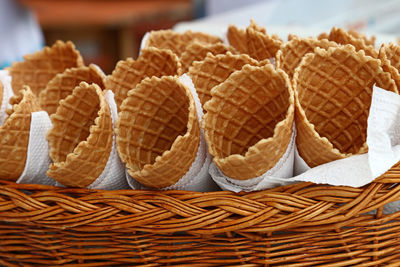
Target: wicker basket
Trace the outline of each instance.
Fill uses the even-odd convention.
[[[108,191],[81,189],[65,189],[56,187],[35,185],[23,185],[6,182],[0,182],[0,264],[7,266],[137,266],[167,266],[171,265],[188,266],[282,266],[347,266],[352,265],[375,266],[400,265],[400,213],[383,214],[383,205],[400,199],[400,164],[374,182],[362,188],[338,187],[302,183],[258,192],[237,194],[225,191],[206,193],[182,191],[142,191],[138,190]],[[372,215],[371,210],[378,210]]]

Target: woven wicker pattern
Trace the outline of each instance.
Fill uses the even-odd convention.
[[[257,61],[244,54],[238,55],[234,55],[228,51],[225,55],[215,55],[209,54],[203,61],[195,62],[189,70],[188,74],[191,78],[199,96],[200,102],[204,105],[207,101],[211,99],[211,89],[217,85],[225,81],[234,71],[239,70],[246,64],[254,65],[255,66],[259,64]]]
[[[286,150],[292,135],[294,110],[293,92],[287,75],[281,70],[274,71],[271,63],[261,67],[246,65],[241,70],[234,73],[221,84],[213,88],[211,100],[206,103],[204,107],[207,112],[203,118],[202,123],[210,154],[214,156],[214,162],[227,176],[241,180],[258,177],[274,166],[282,156]]]
[[[18,94],[13,96],[10,100],[10,104],[12,105],[12,109],[7,111],[9,116],[0,128],[0,178],[7,180],[16,181],[22,173],[24,169],[27,156],[31,118],[31,112],[40,111],[40,108],[36,98],[33,94],[29,87],[25,86]]]
[[[103,93],[99,86],[95,84],[89,85],[83,81],[79,86],[74,89],[73,93],[61,101],[56,113],[51,116],[53,127],[47,134],[50,149],[49,154],[54,163],[51,164],[47,173],[48,176],[67,186],[74,187],[85,187],[89,185],[101,174],[105,167],[111,151],[113,138],[112,120],[110,110]]]
[[[14,62],[9,69],[10,74],[12,77],[12,86],[14,93],[17,93],[25,84],[29,86],[34,94],[38,97],[41,90],[44,90],[47,84],[56,74],[64,72],[68,68],[83,66],[84,65],[83,60],[79,52],[75,48],[74,44],[71,42],[67,42],[57,41],[52,47],[46,47],[41,51],[24,56],[24,61],[20,62]]]
[[[322,40],[317,40],[313,38],[302,38],[292,37],[291,40],[282,45],[281,49],[277,52],[276,57],[276,67],[280,68],[286,72],[290,78],[292,78],[296,68],[299,64],[304,55],[308,53],[313,52],[316,47],[327,49],[338,45],[334,42],[330,42],[324,39]]]
[[[0,252],[0,263],[6,266],[57,266],[63,264],[67,266],[136,266],[258,266],[262,265],[277,266],[352,266],[356,265],[377,266],[397,265],[400,259],[398,233],[400,229],[400,212],[392,214],[382,214],[383,205],[400,199],[400,167],[395,166],[376,182],[362,188],[336,187],[304,183],[245,194],[237,194],[225,191],[221,192],[203,193],[180,191],[168,191],[164,192],[131,190],[121,191],[99,191],[83,189],[67,189],[36,185],[22,185],[0,181],[0,231],[1,235]],[[377,215],[364,214],[378,208]]]
[[[47,84],[45,89],[39,93],[39,102],[41,107],[49,113],[49,115],[55,113],[59,105],[59,101],[65,98],[72,93],[73,89],[77,86],[83,81],[89,83],[94,83],[98,85],[101,89],[105,89],[105,76],[102,72],[96,65],[90,64],[89,66],[85,66],[74,68],[68,69],[62,73],[58,74]]]
[[[160,49],[153,47],[141,50],[141,53],[137,60],[130,58],[118,62],[112,74],[108,76],[106,83],[106,88],[112,90],[114,93],[115,100],[117,104],[118,111],[123,101],[127,96],[128,91],[133,88],[145,78],[154,76],[158,77],[172,75],[176,75],[181,73],[181,64],[177,56],[172,52],[170,50]]]
[[[356,153],[363,153],[367,150],[366,139],[367,121],[372,92],[372,88],[375,83],[380,87],[392,91],[397,92],[396,86],[388,73],[383,71],[378,60],[365,56],[363,50],[356,53],[353,46],[347,45],[340,47],[332,47],[327,50],[316,48],[314,53],[306,55],[294,75],[294,87],[298,95],[296,122],[298,129],[297,143],[299,152],[308,165],[313,167],[328,161]],[[334,150],[327,145],[320,145],[320,136],[325,138],[321,142],[330,142],[336,150]],[[336,157],[328,160],[330,153],[336,153]],[[308,136],[313,130],[315,126],[315,137]]]
[[[200,140],[200,130],[193,98],[190,92],[176,77],[165,76],[161,78],[154,77],[145,79],[133,90],[129,91],[128,96],[121,106],[121,110],[116,126],[116,139],[118,152],[122,160],[126,165],[129,174],[141,183],[149,187],[162,188],[175,184],[189,169],[196,156]]]

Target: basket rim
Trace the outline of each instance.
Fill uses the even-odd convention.
[[[20,224],[32,227],[91,232],[98,231],[139,231],[164,234],[166,233],[187,232],[192,234],[209,235],[231,232],[256,233],[269,233],[285,230],[292,230],[299,227],[303,229],[334,229],[358,222],[360,217],[368,216],[379,219],[381,223],[389,221],[394,215],[383,215],[383,205],[400,199],[400,164],[397,165],[370,184],[359,188],[340,186],[319,185],[308,182],[304,182],[260,191],[235,193],[230,191],[200,192],[177,190],[156,191],[146,190],[118,190],[112,191],[78,188],[63,188],[55,186],[26,184],[19,184],[7,181],[0,181],[0,222]],[[376,215],[365,213],[377,210]]]

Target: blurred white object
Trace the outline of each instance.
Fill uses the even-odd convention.
[[[331,27],[335,26],[359,31],[369,35],[377,35],[377,44],[389,42],[396,42],[397,35],[400,35],[400,0],[374,1],[376,0],[340,0],[330,1],[308,0],[273,0],[255,1],[236,0],[232,1],[222,0],[206,0],[206,17],[193,22],[189,25],[181,23],[174,28],[178,31],[191,28],[195,30],[203,28],[204,30],[214,34],[221,29],[226,29],[227,25],[231,23],[241,27],[246,27],[249,23],[252,17],[257,23],[266,27],[269,33],[276,33],[282,38],[286,38],[288,33],[293,33],[302,36],[315,36],[320,33],[329,31]],[[222,9],[226,11],[221,13]]]
[[[42,48],[44,43],[43,36],[39,26],[35,18],[30,11],[19,5],[17,1],[13,0],[0,0],[0,36],[2,36],[0,44],[0,69],[10,65],[12,61],[21,60],[23,55],[33,52]]]

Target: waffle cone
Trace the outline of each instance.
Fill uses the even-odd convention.
[[[250,19],[250,25],[247,27],[250,28],[256,31],[261,33],[266,34],[266,28],[261,26],[256,23],[254,19]]]
[[[181,74],[181,64],[178,58],[171,50],[161,49],[150,47],[142,50],[140,55],[136,61],[130,58],[118,62],[112,74],[108,76],[106,83],[106,88],[112,90],[114,93],[115,100],[117,104],[118,110],[120,110],[120,106],[126,97],[129,90],[135,88],[137,84],[141,82],[145,78],[154,76],[158,77],[172,75],[177,75]]]
[[[76,187],[86,187],[95,181],[104,170],[110,154],[113,142],[113,134],[111,114],[103,92],[98,85],[82,82],[74,89],[73,93],[60,102],[56,112],[51,117],[53,124],[53,128],[47,134],[50,150],[49,154],[53,162],[50,166],[47,175],[65,186]]]
[[[339,28],[333,27],[330,32],[328,38],[328,40],[333,41],[339,44],[344,45],[349,44],[353,45],[356,49],[357,51],[362,50],[364,50],[366,55],[373,56],[371,57],[377,58],[378,54],[376,50],[373,45],[368,45],[366,42],[366,37],[364,38],[360,38],[361,34],[355,35],[353,30],[352,35],[341,28]]]
[[[280,48],[283,42],[275,35],[270,36],[270,35],[255,30],[251,27],[248,27],[246,31],[247,45],[248,54],[253,58],[261,61],[267,59],[271,58],[275,58],[276,53]]]
[[[307,54],[297,68],[293,78],[293,83],[296,99],[296,107],[295,118],[297,130],[296,144],[300,155],[311,168],[325,163],[352,155],[367,152],[366,138],[367,132],[367,122],[372,93],[373,84],[390,91],[397,92],[397,88],[389,73],[383,71],[378,60],[365,55],[363,49],[357,52],[353,46],[347,45],[338,47],[332,47],[327,50],[315,48],[314,53]]]
[[[0,128],[0,140],[1,144],[0,149],[0,179],[6,180],[15,181],[20,177],[24,169],[27,157],[31,119],[31,113],[41,110],[36,98],[28,86],[24,86],[19,92],[10,99],[10,103],[13,109],[7,110],[8,116],[4,123]]]
[[[281,70],[274,70],[272,63],[262,66],[254,66],[246,65],[239,71],[235,72],[221,84],[213,88],[211,100],[206,103],[204,108],[208,112],[203,116],[202,127],[205,131],[205,136],[210,154],[214,157],[214,162],[224,174],[234,179],[243,180],[257,177],[263,174],[274,166],[286,151],[292,136],[294,115],[294,94],[288,76]]]
[[[203,61],[194,62],[192,67],[189,70],[188,74],[191,78],[198,94],[200,101],[203,106],[207,101],[211,99],[211,89],[216,86],[225,81],[234,71],[239,70],[246,64],[254,65],[258,65],[260,63],[245,54],[235,55],[229,52],[225,54],[217,55],[208,54]]]
[[[235,25],[229,25],[227,33],[227,38],[230,45],[234,48],[240,53],[244,54],[248,54],[249,53],[248,49],[247,36],[246,30],[237,28]],[[253,30],[262,34],[266,34],[266,29],[263,27],[259,25],[252,19],[251,18],[250,23],[250,25],[246,28],[249,28]]]
[[[239,53],[246,54],[248,53],[247,46],[246,31],[242,29],[237,28],[235,25],[229,25],[227,34],[227,38],[230,45],[231,46],[236,49]]]
[[[351,29],[346,32],[355,38],[358,39],[363,39],[366,45],[371,46],[375,46],[376,37],[374,36],[370,36],[370,38],[369,38],[365,35]]]
[[[8,69],[12,78],[12,86],[14,93],[18,92],[22,87],[24,85],[28,85],[37,97],[41,91],[44,90],[47,84],[56,74],[64,72],[68,68],[83,66],[84,65],[83,60],[79,52],[75,48],[74,44],[71,42],[67,42],[57,41],[52,47],[46,47],[42,50],[35,53],[24,56],[24,61],[13,63]]]
[[[169,49],[173,52],[180,57],[186,49],[187,45],[195,41],[212,44],[215,43],[219,43],[223,41],[215,36],[204,33],[198,32],[187,31],[182,33],[175,32],[171,30],[160,30],[158,31],[151,31],[149,37],[146,42],[145,47],[155,47],[161,49]]]
[[[223,54],[224,54],[229,51],[230,52],[235,53],[235,49],[222,43],[208,44],[206,44],[198,42],[194,42],[189,45],[188,46],[185,51],[182,55],[180,59],[180,60],[182,64],[182,73],[186,73],[194,61],[200,61],[204,59],[206,57],[207,53],[210,53],[214,55]]]
[[[302,38],[292,37],[292,39],[283,45],[276,55],[276,68],[280,68],[286,72],[291,79],[294,73],[295,69],[299,64],[304,55],[308,53],[313,52],[316,47],[326,49],[337,46],[336,42],[331,42],[325,39],[319,40],[312,38]]]
[[[89,83],[94,83],[98,85],[101,89],[105,89],[105,75],[96,65],[91,64],[88,66],[84,66],[73,68],[68,69],[63,72],[58,74],[49,82],[44,90],[40,92],[39,97],[39,102],[41,107],[48,112],[49,115],[54,114],[56,111],[60,101],[65,98],[72,93],[75,87],[79,85],[83,81]]]
[[[380,48],[378,57],[381,61],[382,66],[383,70],[390,73],[395,82],[398,89],[400,88],[400,72],[399,74],[400,66],[400,46],[391,43],[389,44],[382,44],[381,48]]]
[[[123,102],[116,126],[117,144],[117,149],[121,159],[126,165],[128,173],[136,180],[147,187],[162,188],[175,184],[189,169],[196,157],[200,139],[200,130],[194,100],[190,92],[176,77],[166,76],[160,78],[155,77],[144,79],[134,90],[130,90],[127,99]]]

